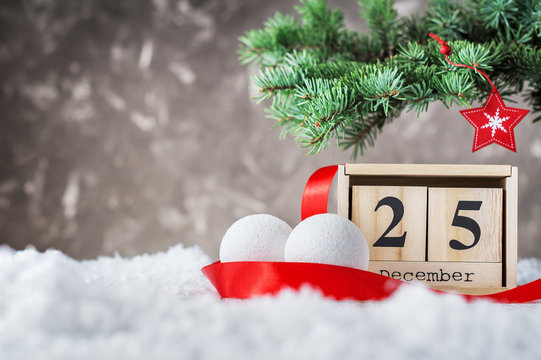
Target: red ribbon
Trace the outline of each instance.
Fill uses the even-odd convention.
[[[224,263],[216,262],[203,268],[202,271],[218,291],[222,298],[237,298],[244,299],[262,295],[273,295],[286,288],[297,290],[306,284],[320,290],[325,296],[329,296],[339,300],[349,299],[360,300],[382,300],[388,297],[401,285],[400,281],[369,272],[346,267],[325,264],[284,262],[230,262]]]
[[[306,285],[319,290],[324,295],[338,300],[377,301],[386,299],[402,286],[417,286],[413,284],[374,273],[357,269],[326,264],[283,262],[230,262],[226,263],[216,262],[203,268],[202,272],[215,287],[222,298],[234,298],[245,299],[265,295],[273,295],[284,289],[290,289],[297,290]],[[498,293],[486,295],[460,295],[468,301],[483,299],[499,303],[527,303],[541,299],[541,279],[519,287]],[[429,289],[438,293],[446,293],[441,291]]]
[[[311,175],[307,182],[303,193],[301,211],[301,221],[311,216],[327,212],[327,208],[328,198],[333,179],[338,169],[338,165],[333,165],[318,169]]]
[[[273,295],[286,288],[298,290],[305,285],[318,289],[326,296],[339,300],[349,299],[361,301],[372,301],[383,300],[389,297],[401,286],[417,286],[408,282],[390,278],[382,275],[357,269],[326,264],[283,262],[232,262],[222,263],[218,261],[202,268],[202,272],[214,286],[222,298],[232,298],[245,299],[263,295]],[[329,192],[334,177],[338,169],[338,165],[334,165],[318,169],[309,179],[304,190],[302,204],[302,219],[321,213],[326,213]],[[524,303],[536,301],[541,299],[541,279],[516,288],[488,295],[460,295],[469,301],[484,299],[500,303]],[[430,289],[435,292],[440,293],[446,292]]]

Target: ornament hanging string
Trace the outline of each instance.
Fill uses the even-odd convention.
[[[512,151],[516,152],[516,143],[514,137],[513,129],[525,116],[530,111],[526,109],[512,108],[506,106],[494,84],[490,79],[484,69],[480,69],[475,66],[471,66],[452,62],[449,57],[453,53],[450,46],[436,35],[430,32],[429,36],[436,40],[440,45],[440,52],[445,56],[448,63],[454,66],[467,68],[473,70],[483,76],[491,85],[492,89],[483,107],[459,111],[475,129],[474,141],[472,148],[472,153],[483,147],[493,143],[496,143]]]
[[[436,34],[430,33],[429,36],[433,38],[441,45],[440,52],[445,56],[448,63],[455,66],[468,68],[473,70],[485,77],[492,87],[492,91],[497,91],[495,86],[486,73],[484,69],[478,69],[474,67],[468,65],[455,63],[449,59],[449,55],[453,54],[451,47],[444,41],[440,39]]]

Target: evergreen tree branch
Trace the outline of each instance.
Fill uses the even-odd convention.
[[[302,146],[309,148],[310,154],[322,151],[333,137],[342,149],[353,148],[353,155],[362,154],[367,147],[373,145],[378,133],[404,110],[415,111],[418,117],[432,102],[439,101],[450,107],[454,104],[467,105],[485,98],[492,88],[487,81],[475,71],[449,65],[440,53],[438,44],[428,40],[428,32],[432,31],[448,42],[454,52],[451,56],[451,61],[486,70],[504,97],[522,93],[534,112],[541,113],[541,2],[534,0],[431,0],[425,16],[406,18],[399,18],[391,0],[359,0],[362,15],[369,28],[369,34],[359,34],[345,29],[342,14],[321,0],[303,0],[296,9],[300,17],[278,14],[266,21],[262,29],[247,31],[240,39],[239,59],[243,63],[256,63],[261,71],[252,81],[260,90],[258,101],[273,99],[266,113],[276,121],[275,127],[281,127],[281,136],[293,135]]]

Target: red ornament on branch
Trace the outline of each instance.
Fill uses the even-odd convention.
[[[472,152],[490,144],[496,143],[513,151],[516,152],[516,146],[514,137],[513,128],[525,117],[529,110],[507,107],[498,92],[494,89],[490,94],[486,102],[483,107],[459,111],[475,128],[475,133]]]
[[[469,68],[479,73],[486,78],[493,88],[488,98],[483,107],[464,110],[459,111],[475,129],[474,140],[472,150],[474,152],[490,144],[495,143],[515,152],[516,152],[516,145],[513,130],[516,125],[525,117],[529,110],[525,109],[513,108],[506,106],[496,88],[484,70],[475,68],[467,65],[454,63],[450,61],[449,56],[452,52],[451,48],[442,40],[434,34],[430,32],[430,37],[434,38],[441,45],[440,52],[446,56],[446,60],[452,65],[456,66]]]

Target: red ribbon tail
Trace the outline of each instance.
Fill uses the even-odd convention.
[[[529,283],[519,286],[515,288],[497,293],[486,295],[473,296],[463,295],[470,300],[481,299],[485,299],[493,301],[499,303],[527,303],[541,300],[541,279],[539,279]]]

